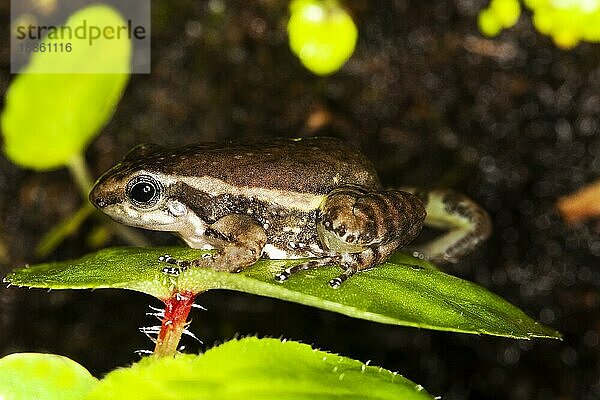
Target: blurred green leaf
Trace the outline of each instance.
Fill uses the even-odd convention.
[[[496,15],[489,9],[482,10],[478,16],[478,25],[481,32],[485,35],[489,37],[493,37],[498,35],[502,30],[502,25]]]
[[[502,27],[509,28],[516,24],[520,16],[521,12],[521,8],[519,0],[492,0],[490,3],[489,8],[497,17]]]
[[[521,8],[519,0],[491,0],[489,6],[480,12],[478,19],[479,28],[481,32],[487,36],[495,36],[499,34],[502,29],[509,28],[516,24],[521,14]]]
[[[113,399],[182,399],[261,400],[276,399],[297,400],[378,399],[434,399],[418,385],[390,371],[326,352],[313,350],[310,346],[296,342],[251,338],[231,341],[209,350],[201,356],[179,355],[174,358],[146,358],[126,369],[119,369],[108,374],[86,399],[90,400]]]
[[[533,11],[533,22],[535,27],[542,33],[551,36],[557,46],[568,49],[573,47],[578,44],[581,40],[591,42],[600,42],[600,2],[583,0],[558,1],[542,0],[524,0],[524,3]]]
[[[83,367],[74,361],[59,355],[31,353],[20,353],[6,356],[0,360],[0,399],[7,400],[24,400],[28,399],[47,400],[70,400],[81,399],[98,381]]]
[[[347,281],[336,291],[326,283],[341,271],[335,267],[320,268],[296,275],[283,283],[275,282],[275,273],[300,260],[261,260],[241,273],[235,274],[194,267],[175,278],[161,272],[164,265],[157,261],[159,256],[167,253],[178,259],[193,259],[201,255],[200,251],[182,247],[166,248],[117,248],[105,249],[75,261],[42,264],[17,270],[5,278],[5,282],[14,285],[56,289],[109,288],[124,288],[143,292],[165,300],[175,291],[199,293],[211,289],[230,289],[295,302],[341,313],[353,317],[384,323],[458,332],[494,335],[525,339],[535,337],[560,338],[559,333],[534,321],[517,308],[482,287],[436,270],[431,264],[400,253],[394,255],[390,261],[372,270],[358,274]]]
[[[87,218],[87,217],[93,213],[95,209],[90,204],[86,202],[82,207],[73,214],[69,216],[55,226],[48,232],[44,235],[36,247],[35,251],[36,257],[45,257],[55,250],[65,238],[73,234]]]
[[[543,34],[551,36],[557,46],[567,49],[575,46],[581,41],[600,42],[600,2],[595,0],[566,0],[562,1],[550,0],[523,0],[524,4],[531,10],[533,23],[537,30]],[[515,24],[520,14],[520,2],[516,0],[491,0],[490,5],[479,13],[478,22],[481,32],[488,36],[495,36],[504,28],[508,28]]]
[[[129,70],[131,54],[131,42],[127,39],[98,40],[93,47],[88,46],[85,39],[45,39],[43,44],[72,42],[72,52],[34,52],[27,68],[11,82],[6,94],[6,105],[0,120],[4,143],[4,153],[14,162],[23,167],[41,170],[47,170],[67,165],[73,157],[82,152],[88,144],[108,121],[121,97],[129,75],[124,73],[106,74],[92,74],[104,67],[122,71]],[[85,20],[88,25],[103,26],[120,26],[125,24],[123,18],[109,6],[95,5],[85,8],[72,15],[65,25],[72,27],[78,26]],[[88,72],[60,74],[66,70]]]
[[[290,18],[288,24],[289,43],[292,50],[299,58],[303,65],[312,72],[319,75],[327,75],[338,71],[354,52],[358,34],[357,29],[350,15],[334,0],[293,0],[290,5]]]
[[[93,227],[86,239],[86,244],[89,248],[96,249],[101,247],[105,247],[110,239],[111,235],[109,229],[102,225]]]

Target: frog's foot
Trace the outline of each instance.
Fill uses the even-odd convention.
[[[398,246],[398,241],[390,241],[376,247],[368,248],[358,253],[345,253],[340,256],[333,256],[325,257],[292,266],[279,273],[275,277],[276,280],[281,282],[285,281],[292,275],[302,271],[329,265],[341,265],[343,272],[328,282],[333,289],[337,289],[347,280],[356,273],[374,268],[388,257]]]
[[[158,261],[173,265],[174,266],[167,266],[162,269],[162,272],[169,275],[177,276],[188,269],[193,266],[208,266],[208,260],[213,258],[212,254],[207,253],[207,254],[202,255],[202,259],[188,260],[182,260],[176,259],[167,254],[159,257]]]
[[[203,254],[201,258],[187,261],[178,260],[168,255],[161,256],[158,260],[175,266],[162,268],[164,273],[176,275],[191,267],[209,268],[219,271],[238,272],[255,263],[259,258],[267,239],[264,229],[254,220],[250,217],[245,215],[231,214],[221,218],[207,228],[204,234],[209,244],[219,250],[214,254]]]
[[[411,249],[417,258],[426,259],[435,263],[456,262],[463,256],[474,249],[491,234],[491,223],[489,215],[481,207],[468,197],[449,190],[437,190],[423,191],[409,188],[404,190],[414,193],[424,204],[427,211],[427,216],[424,222],[426,226],[448,231],[432,241],[421,246]]]
[[[319,259],[313,260],[292,266],[279,273],[275,275],[275,279],[280,282],[284,282],[292,275],[297,273],[301,271],[309,270],[317,268],[328,265],[339,264],[340,260],[339,256],[333,256],[331,257],[324,257]]]
[[[245,258],[247,250],[232,246],[213,254],[207,253],[202,255],[201,258],[189,260],[179,260],[167,255],[159,257],[159,261],[174,265],[162,268],[162,272],[166,274],[176,276],[191,268],[209,268],[217,271],[238,272],[251,265],[256,261],[253,256],[251,259]]]
[[[230,214],[221,218],[211,225],[205,232],[211,245],[220,250],[211,258],[209,267],[222,271],[238,272],[252,265],[258,260],[267,241],[267,236],[264,228],[248,215]]]
[[[330,286],[335,289],[339,288],[344,282],[357,273],[367,271],[376,267],[382,263],[394,252],[399,248],[402,242],[401,240],[390,240],[377,246],[367,248],[359,253],[350,253],[342,254],[341,260],[341,264],[343,271],[341,274],[329,281]]]
[[[341,274],[329,281],[330,286],[335,289],[339,288],[343,283],[356,273],[374,268],[380,263],[384,261],[398,245],[397,242],[392,241],[377,247],[368,248],[359,253],[348,253],[342,255],[341,265],[343,270]]]

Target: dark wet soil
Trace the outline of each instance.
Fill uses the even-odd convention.
[[[199,300],[209,311],[194,311],[191,329],[209,345],[240,335],[282,336],[398,371],[444,399],[600,399],[600,221],[591,219],[576,226],[566,226],[555,209],[555,200],[597,179],[600,174],[600,46],[583,44],[568,52],[559,49],[533,29],[526,13],[515,28],[490,41],[482,38],[476,28],[476,14],[487,2],[475,0],[425,2],[411,1],[348,1],[361,35],[354,57],[340,72],[328,78],[318,78],[305,71],[288,49],[285,36],[286,8],[285,2],[153,1],[152,74],[133,76],[113,119],[85,154],[94,174],[99,174],[138,142],[174,144],[265,136],[335,135],[362,149],[376,164],[386,185],[446,186],[467,192],[490,212],[496,229],[485,247],[447,271],[484,286],[522,308],[533,317],[563,332],[564,341],[541,340],[523,341],[386,326],[270,299],[227,292],[208,293]],[[133,350],[150,348],[150,342],[136,329],[155,322],[144,315],[148,304],[159,305],[145,295],[107,290],[91,292],[42,291],[11,288],[0,290],[0,352],[45,351],[68,355],[99,374],[138,359]],[[0,271],[3,275],[14,266],[36,261],[32,250],[43,234],[82,203],[66,170],[44,173],[21,170],[0,157]],[[48,258],[65,259],[90,252],[84,241],[94,225],[92,220]],[[7,35],[2,35],[0,54],[0,94],[10,82]],[[153,233],[147,236],[155,244],[177,243],[168,235]],[[0,16],[8,20],[8,2],[0,3]],[[188,351],[198,351],[198,345],[187,339]]]

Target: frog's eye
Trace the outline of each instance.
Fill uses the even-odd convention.
[[[142,175],[134,178],[127,184],[127,195],[133,204],[139,207],[151,207],[157,203],[161,193],[161,184],[154,178],[147,175]]]

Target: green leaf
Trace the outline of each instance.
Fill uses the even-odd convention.
[[[521,14],[521,7],[518,0],[491,0],[489,6],[485,9],[481,11],[478,17],[478,23],[480,31],[487,36],[493,37],[498,35],[503,28],[510,28],[516,24]]]
[[[501,24],[503,28],[509,28],[513,26],[517,23],[521,13],[521,8],[519,0],[492,0],[490,3],[489,8],[496,16]]]
[[[74,361],[60,355],[30,353],[19,353],[6,356],[0,360],[0,399],[7,400],[35,399],[46,400],[61,400],[80,399],[91,390],[93,386],[97,384],[97,380],[83,367]]]
[[[478,16],[478,25],[481,32],[485,35],[491,37],[497,36],[502,30],[502,25],[495,14],[489,9],[483,9]]]
[[[290,5],[290,18],[288,23],[289,45],[293,52],[297,55],[304,66],[315,74],[322,75],[327,75],[337,71],[350,58],[354,51],[358,34],[357,28],[349,14],[334,0],[293,0]]]
[[[128,74],[123,73],[105,74],[93,74],[88,72],[100,71],[109,66],[116,71],[128,71],[131,57],[131,44],[129,40],[99,40],[91,47],[75,38],[71,40],[73,51],[68,53],[52,52],[34,52],[30,63],[23,73],[17,76],[12,82],[6,93],[6,105],[0,120],[4,143],[4,151],[9,159],[23,167],[41,170],[47,170],[67,165],[74,156],[82,152],[90,141],[95,137],[110,118],[121,96],[128,79]],[[109,6],[95,5],[83,9],[72,15],[65,25],[75,28],[85,20],[88,26],[120,26],[126,24],[122,17]],[[45,39],[43,43],[63,43],[58,39]],[[61,74],[64,70],[82,72]],[[50,70],[58,73],[41,73]]]
[[[541,0],[524,0],[524,4],[532,11],[532,20],[537,30],[546,35],[551,36],[557,46],[565,49],[569,49],[575,46],[581,41],[585,41],[595,43],[600,42],[600,2],[596,1],[577,0],[569,1]]]
[[[129,368],[116,370],[107,375],[86,399],[90,400],[113,399],[217,399],[222,400],[283,399],[290,400],[387,399],[433,399],[420,386],[390,371],[326,352],[314,350],[308,345],[274,339],[259,339],[253,337],[228,342],[201,355],[179,355],[174,358],[146,358]]]
[[[358,274],[347,281],[337,290],[331,288],[327,282],[341,271],[335,267],[325,267],[295,275],[283,283],[275,282],[274,273],[302,260],[261,260],[241,273],[235,274],[194,267],[177,277],[164,275],[161,271],[165,264],[157,261],[159,256],[167,253],[176,258],[185,259],[197,258],[202,252],[184,247],[167,248],[117,248],[105,249],[77,260],[43,264],[17,270],[5,278],[5,282],[13,285],[57,289],[124,288],[143,292],[165,300],[175,291],[199,293],[211,289],[229,289],[286,300],[341,313],[353,317],[384,323],[458,332],[493,335],[525,339],[535,337],[560,338],[559,333],[534,321],[508,302],[477,285],[437,270],[430,264],[399,252],[388,262],[372,270]]]

